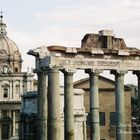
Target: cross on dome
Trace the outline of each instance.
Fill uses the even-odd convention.
[[[0,37],[3,37],[7,35],[7,33],[5,29],[6,27],[6,25],[7,24],[3,23],[3,13],[4,12],[0,11]]]
[[[4,12],[0,11],[0,16],[1,20],[3,17],[3,13]]]

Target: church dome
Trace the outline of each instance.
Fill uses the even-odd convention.
[[[7,35],[7,33],[5,29],[6,28],[6,24],[4,23],[3,22],[3,17],[1,14],[0,19],[0,73],[2,73],[2,69],[5,67],[7,67],[8,71],[9,69],[11,74],[11,72],[17,72],[15,73],[21,72],[22,61],[21,56],[21,55],[17,46],[14,41],[11,40]]]

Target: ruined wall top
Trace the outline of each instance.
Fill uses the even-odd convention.
[[[112,49],[116,50],[117,48],[117,50],[120,49],[125,49],[127,48],[125,43],[123,39],[121,38],[115,38],[113,34],[113,31],[109,30],[103,30],[99,31],[99,34],[86,34],[82,40],[82,44],[81,47],[84,48],[92,49],[93,48]]]
[[[127,47],[123,39],[121,38],[117,38],[113,35],[113,31],[106,30],[102,30],[97,34],[86,34],[83,38],[82,40],[81,47],[78,48],[74,47],[67,47],[54,45],[52,46],[43,46],[29,51],[28,54],[36,57],[36,72],[39,71],[45,71],[49,69],[50,68],[56,68],[56,67],[62,70],[67,69],[67,70],[84,69],[105,70],[130,71],[134,70],[136,71],[140,70],[140,51],[139,49]]]
[[[29,50],[28,54],[37,57],[43,58],[47,56],[49,56],[56,52],[63,53],[63,54],[72,53],[72,54],[75,53],[75,54],[82,53],[101,54],[119,55],[131,55],[140,56],[140,50],[136,48],[131,48],[126,46],[125,41],[121,38],[116,38],[112,30],[102,30],[97,34],[89,33],[84,36],[81,42],[81,47],[77,48],[73,47],[66,47],[58,45],[49,46],[45,46],[39,47],[33,50]],[[57,55],[59,55],[58,53]]]

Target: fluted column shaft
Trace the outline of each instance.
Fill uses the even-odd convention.
[[[100,71],[98,70],[92,71],[94,70],[86,70],[86,73],[89,73],[90,77],[90,116],[91,114],[90,123],[90,140],[100,140],[100,130],[99,115],[99,94],[98,83],[98,79]]]
[[[47,105],[48,107],[47,94],[47,77],[45,72],[40,72],[36,73],[38,74],[38,120],[39,118],[38,123],[38,139],[41,140],[47,140],[47,121],[48,113],[48,109]]]
[[[48,116],[48,140],[61,140],[60,133],[60,92],[59,75],[59,69],[55,68],[51,69],[49,69],[48,74],[48,113],[49,111]]]
[[[126,71],[112,71],[111,73],[115,75],[115,100],[116,116],[116,140],[126,140],[126,132],[125,128],[126,130],[125,119],[125,102],[124,87],[124,73],[125,75]]]
[[[73,77],[74,71],[64,71],[64,134],[65,140],[74,140],[74,106],[73,97],[74,99],[73,95],[74,97],[73,90]]]

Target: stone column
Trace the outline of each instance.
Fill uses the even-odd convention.
[[[15,135],[15,110],[13,110],[12,113],[12,119],[13,119],[12,123],[13,123],[12,127],[13,133],[12,133],[14,137]]]
[[[34,82],[33,80],[29,81],[31,82],[31,91],[35,90],[34,89],[34,84],[33,86]]]
[[[9,92],[9,98],[12,99],[12,81],[10,79],[9,84],[10,85]]]
[[[37,72],[38,78],[38,125],[37,123],[38,127],[37,125],[38,129],[37,128],[38,132],[37,136],[39,140],[47,140],[47,121],[48,113],[48,109],[47,105],[48,107],[47,94],[47,78],[46,74],[48,74],[42,71],[40,72],[41,71]]]
[[[20,80],[20,95],[23,94],[23,80]]]
[[[3,93],[2,92],[2,80],[0,80],[0,93]],[[1,94],[0,95],[0,100],[4,99],[3,98],[3,95]]]
[[[30,81],[27,77],[27,91],[31,91],[30,86]]]
[[[90,76],[90,118],[91,116],[90,121],[90,140],[100,140],[100,130],[99,115],[99,94],[98,83],[98,79],[100,71],[98,70],[92,70],[88,69],[90,70],[86,70],[86,74],[87,72]]]
[[[139,115],[139,119],[140,117],[140,71],[135,71],[132,73],[137,75],[138,83],[138,105]],[[140,118],[139,121],[140,123]]]
[[[13,123],[14,122],[10,123],[9,134],[10,138],[12,136],[13,130]],[[12,119],[13,117],[12,110],[9,109],[8,112],[10,118]]]
[[[1,124],[0,122],[0,140],[2,135],[2,131],[1,128],[2,130]],[[0,109],[0,118],[2,118],[2,111]]]
[[[74,140],[74,104],[73,100],[74,96],[73,91],[73,77],[74,71],[70,70],[69,71],[67,70],[62,71],[64,72],[64,136],[65,140]]]
[[[12,83],[12,89],[13,87],[12,92],[12,100],[14,98],[15,90],[15,84],[16,80],[13,80]]]
[[[51,68],[53,69],[49,69],[48,74],[48,113],[49,111],[48,116],[48,140],[61,140],[60,133],[60,128],[61,130],[60,123],[60,92],[59,75],[59,69],[57,68]]]
[[[124,74],[127,72],[125,71],[110,71],[112,72],[110,73],[115,75],[115,100],[116,116],[116,140],[126,140],[126,135],[125,131],[126,133],[125,127],[126,129],[125,120],[125,102],[124,87]]]

